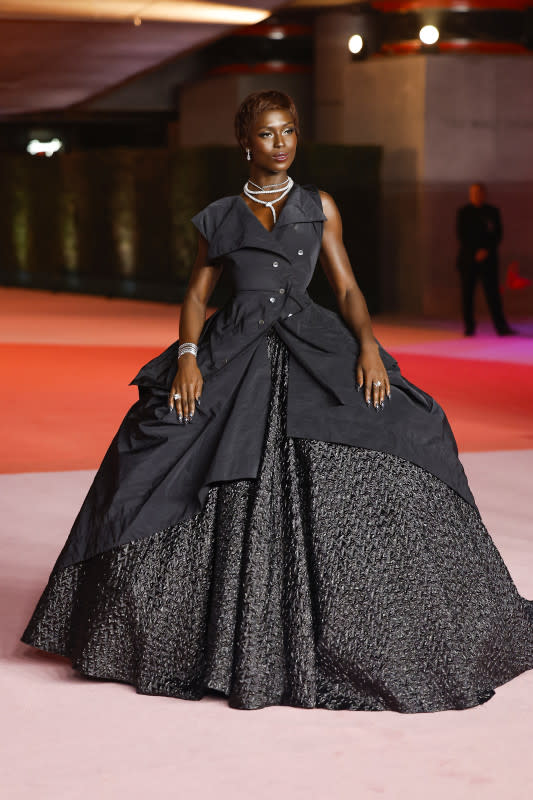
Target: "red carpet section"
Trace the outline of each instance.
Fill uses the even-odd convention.
[[[154,348],[98,346],[19,344],[1,344],[0,349],[0,362],[2,374],[11,376],[9,385],[5,386],[0,402],[4,433],[0,472],[32,472],[86,469],[97,467],[124,414],[138,397],[137,388],[128,386],[142,364],[158,353]]]
[[[91,469],[97,467],[124,414],[137,398],[137,389],[128,385],[141,366],[164,348],[145,347],[18,344],[0,344],[0,362],[4,386],[0,403],[4,431],[0,464],[0,473],[11,473]],[[461,451],[483,451],[533,448],[533,430],[531,424],[531,399],[533,395],[533,369],[529,365],[405,354],[397,355],[403,374],[430,394],[444,407]]]

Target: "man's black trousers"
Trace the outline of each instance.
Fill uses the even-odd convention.
[[[475,289],[479,279],[482,283],[489,311],[496,331],[500,332],[508,329],[508,324],[504,315],[499,287],[498,262],[492,258],[480,263],[474,261],[461,265],[460,270],[462,294],[462,310],[465,328],[465,332],[473,332],[475,328],[474,309],[474,299]]]

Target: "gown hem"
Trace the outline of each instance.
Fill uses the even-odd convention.
[[[68,652],[66,648],[49,648],[43,645],[37,645],[21,636],[20,641],[27,645],[48,653],[66,658],[70,663],[71,668],[81,676],[90,680],[99,680],[116,682],[131,686],[139,695],[199,701],[206,696],[221,695],[228,700],[228,706],[236,710],[258,710],[274,706],[282,706],[305,709],[341,710],[382,711],[392,711],[403,714],[422,713],[434,713],[442,711],[464,710],[477,707],[484,704],[495,695],[496,689],[528,671],[533,666],[528,666],[498,682],[482,687],[476,688],[471,695],[472,701],[454,705],[446,704],[435,708],[403,709],[385,706],[379,707],[359,707],[348,704],[324,704],[320,703],[306,704],[293,702],[277,697],[259,704],[242,704],[215,682],[204,683],[199,692],[175,691],[171,693],[162,691],[151,691],[142,688],[131,678],[127,679],[116,674],[107,674],[90,671],[81,666]]]

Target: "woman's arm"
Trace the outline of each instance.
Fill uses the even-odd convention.
[[[322,243],[319,259],[335,294],[341,315],[354,333],[360,344],[360,353],[357,366],[357,379],[359,387],[365,386],[365,399],[368,404],[372,401],[375,407],[383,405],[385,396],[390,397],[390,383],[385,367],[379,354],[378,345],[374,337],[370,317],[365,299],[356,281],[342,238],[342,220],[338,209],[332,197],[324,191],[320,192],[324,212],[328,219],[324,224]],[[374,386],[374,381],[381,381],[381,387]]]
[[[222,266],[212,266],[207,263],[208,244],[205,238],[199,234],[197,255],[193,267],[183,302],[180,316],[179,335],[179,343],[190,342],[197,344],[205,321],[207,305],[209,299],[222,271]],[[200,397],[203,385],[203,379],[196,361],[196,356],[191,353],[185,353],[179,358],[178,367],[170,392],[169,403],[171,410],[175,407],[180,421],[191,422],[195,407],[195,400]],[[174,399],[174,393],[180,393],[181,399]]]

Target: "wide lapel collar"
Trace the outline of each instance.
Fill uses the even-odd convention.
[[[254,248],[276,253],[285,258],[289,257],[286,249],[276,238],[272,232],[267,231],[247,206],[245,202],[239,195],[234,195],[232,203],[222,222],[216,230],[209,244],[208,256],[212,259],[217,258],[239,249]]]
[[[279,231],[283,232],[285,226],[299,222],[310,222],[327,220],[308,190],[295,183],[288,195],[277,222],[272,231],[267,231],[239,195],[235,195],[228,211],[209,243],[209,257],[212,259],[220,257],[235,250],[246,248],[255,248],[275,253],[290,261],[292,257],[292,249],[287,248],[278,237]]]
[[[310,191],[303,186],[295,183],[289,195],[286,203],[281,212],[278,222],[273,231],[276,232],[278,228],[282,228],[287,225],[294,224],[300,222],[311,222],[326,221],[327,218]]]

